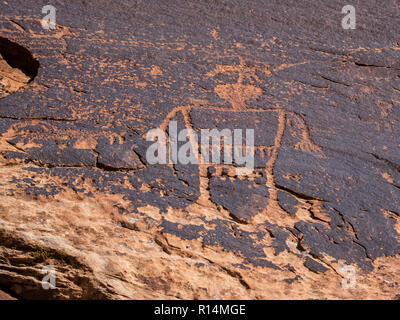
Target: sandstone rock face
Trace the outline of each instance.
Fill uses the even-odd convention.
[[[364,1],[356,3],[357,27],[353,31],[341,28],[342,1],[149,1],[70,1],[56,4],[56,29],[42,29],[42,5],[25,0],[0,1],[0,298],[49,299],[394,299],[399,295],[400,169],[400,84],[399,7],[396,1]],[[238,164],[150,164],[145,154],[153,142],[145,140],[147,131],[158,128],[165,132],[173,120],[179,129],[254,129],[254,171],[241,173]],[[55,277],[55,289],[45,289],[50,269]]]

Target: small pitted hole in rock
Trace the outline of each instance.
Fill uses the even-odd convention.
[[[32,81],[37,75],[40,64],[32,55],[29,50],[18,44],[0,36],[0,98],[4,97],[19,90],[19,89]]]

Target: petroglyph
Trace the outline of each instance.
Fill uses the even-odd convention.
[[[247,106],[246,101],[257,98],[262,94],[262,90],[253,84],[249,85],[242,84],[245,78],[252,80],[259,80],[255,71],[260,71],[270,75],[271,74],[267,66],[257,67],[248,67],[245,62],[241,57],[239,65],[217,65],[213,71],[207,73],[207,76],[214,76],[220,73],[238,73],[238,78],[237,83],[231,84],[219,85],[215,87],[215,92],[222,98],[231,104],[231,107],[219,107],[201,103],[176,107],[172,109],[164,119],[159,127],[168,137],[168,128],[170,121],[176,117],[179,113],[183,116],[185,127],[195,133],[195,127],[191,115],[192,111],[196,110],[206,113],[210,111],[223,112],[228,112],[228,117],[231,117],[238,113],[260,114],[269,115],[277,120],[276,127],[264,127],[265,131],[276,130],[273,134],[273,143],[270,145],[255,145],[254,149],[259,151],[267,156],[268,160],[261,167],[264,171],[266,178],[265,186],[270,190],[269,206],[277,205],[278,198],[277,195],[278,189],[275,183],[274,172],[274,168],[285,131],[290,130],[288,123],[292,124],[295,130],[299,130],[301,134],[300,141],[291,147],[307,152],[311,152],[318,153],[323,149],[313,141],[306,123],[302,117],[294,112],[275,107],[264,107],[256,108]],[[250,169],[227,164],[203,164],[201,160],[203,146],[208,149],[209,145],[203,145],[195,140],[193,134],[189,139],[193,149],[197,149],[198,161],[198,173],[200,180],[200,195],[197,202],[203,206],[210,208],[217,206],[212,202],[210,192],[210,177],[221,177],[225,175],[232,178],[246,177],[252,181],[258,176]],[[210,174],[210,167],[215,168],[215,172]],[[290,134],[296,134],[293,130]],[[249,127],[253,124],[248,123]]]

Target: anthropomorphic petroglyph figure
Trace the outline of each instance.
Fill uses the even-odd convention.
[[[266,185],[270,190],[270,200],[276,201],[277,197],[273,171],[282,142],[283,137],[288,128],[294,128],[292,134],[298,135],[297,142],[293,147],[301,150],[305,152],[318,152],[321,148],[312,141],[306,124],[302,117],[295,113],[278,107],[266,108],[256,108],[247,106],[247,101],[258,98],[263,94],[262,89],[252,83],[259,80],[256,71],[263,72],[270,75],[270,72],[266,66],[258,67],[248,67],[242,59],[240,65],[217,65],[215,69],[207,74],[209,76],[214,76],[221,73],[238,73],[238,79],[236,83],[217,85],[214,89],[218,96],[230,103],[231,107],[223,107],[213,106],[206,103],[198,103],[176,107],[165,117],[159,128],[168,136],[168,127],[170,123],[180,112],[183,116],[185,127],[193,132],[197,129],[193,123],[191,113],[196,112],[210,113],[211,112],[228,112],[232,115],[242,113],[257,115],[261,118],[267,114],[269,118],[273,118],[276,123],[269,128],[261,125],[262,130],[274,130],[273,134],[269,133],[272,137],[271,142],[267,145],[254,145],[255,151],[265,155],[266,162],[260,167],[264,170],[266,179]],[[245,177],[250,180],[256,178],[256,173],[244,167],[240,168],[231,164],[202,163],[200,158],[202,149],[205,146],[195,141],[193,137],[189,137],[193,148],[198,148],[198,153],[199,158],[198,165],[200,184],[200,196],[198,202],[203,205],[212,207],[216,205],[211,202],[209,193],[210,173],[210,167],[215,168],[211,176],[220,176],[224,174],[233,178],[241,178]],[[243,79],[248,79],[251,84],[244,84]],[[252,126],[251,122],[247,125]]]

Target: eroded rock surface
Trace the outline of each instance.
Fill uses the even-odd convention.
[[[33,5],[29,0],[0,1],[0,289],[15,298],[154,299],[240,299],[395,299],[399,292],[400,172],[400,85],[399,8],[395,0],[385,6],[373,0],[357,3],[357,29],[342,30],[341,1],[156,1],[120,1],[118,5],[109,1],[57,3],[57,29],[43,30],[40,24],[42,4]],[[237,165],[150,165],[146,158],[146,132],[157,127],[166,131],[170,122],[175,120],[179,129],[255,129],[255,171],[239,175]],[[56,269],[57,289],[44,290],[41,283],[46,265]],[[350,276],[355,277],[355,287],[346,288]]]

